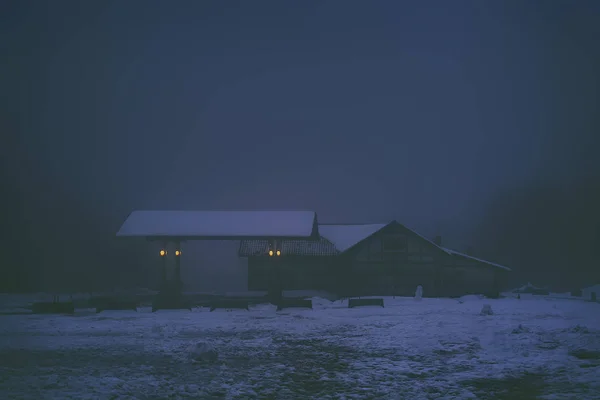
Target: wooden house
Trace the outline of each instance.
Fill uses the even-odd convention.
[[[267,290],[275,268],[286,290],[325,290],[344,296],[389,295],[413,296],[417,285],[423,286],[425,296],[458,296],[466,294],[476,294],[497,295],[506,279],[509,268],[443,247],[440,239],[432,241],[394,221],[387,224],[318,224],[319,240],[282,240],[282,257],[275,259],[268,256],[268,242],[264,240],[241,240],[239,256],[248,258],[248,290]]]

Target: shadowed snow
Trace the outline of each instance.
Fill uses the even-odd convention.
[[[593,303],[544,297],[493,300],[470,296],[461,300],[439,299],[385,298],[385,308],[347,308],[347,302],[313,298],[313,310],[289,309],[277,313],[272,305],[257,305],[246,311],[160,311],[154,314],[143,308],[137,312],[117,311],[77,316],[48,316],[34,315],[0,316],[0,398],[49,399],[121,398],[140,399],[175,397],[180,398],[365,398],[416,399],[439,398],[600,398],[600,307]],[[492,306],[495,315],[479,316],[484,303]]]

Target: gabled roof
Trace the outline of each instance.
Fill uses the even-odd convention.
[[[331,233],[338,234],[341,239],[352,239],[347,242],[353,241],[355,242],[343,250],[339,249],[342,252],[346,251],[355,246],[386,227],[392,225],[396,225],[401,227],[410,233],[418,237],[431,245],[438,250],[447,254],[451,254],[447,250],[413,230],[401,224],[394,220],[386,224],[349,224],[343,225],[339,224],[335,225],[319,224],[319,233],[322,235],[327,237],[323,230],[323,228],[328,226],[335,227]],[[328,237],[334,243],[333,237]]]
[[[425,241],[429,243],[447,254],[450,254],[450,251],[447,249],[438,245],[433,241],[429,239],[415,231],[409,228],[404,227],[408,230]]]
[[[320,236],[327,238],[330,242],[334,244],[336,248],[339,252],[343,252],[347,250],[384,228],[387,224],[319,224],[319,232]]]
[[[117,236],[132,236],[156,238],[205,239],[266,239],[272,237],[303,238],[307,239],[318,236],[316,213],[309,211],[134,211],[129,216],[118,231]]]
[[[510,268],[505,266],[488,261],[481,259],[462,253],[456,251],[451,249],[443,248],[444,250],[453,256],[455,256],[472,260],[486,264],[503,269],[508,271],[512,271]]]

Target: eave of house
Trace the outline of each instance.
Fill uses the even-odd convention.
[[[507,271],[512,271],[512,269],[508,267],[495,263],[475,257],[450,249],[445,248],[445,251],[454,256],[467,259],[485,264],[502,269],[503,269]]]

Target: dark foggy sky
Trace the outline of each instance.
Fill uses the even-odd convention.
[[[7,1],[0,5],[0,42],[3,56],[0,66],[3,177],[12,221],[35,219],[60,237],[62,228],[56,209],[75,208],[88,219],[78,221],[81,231],[111,236],[132,209],[308,209],[317,211],[322,222],[385,222],[394,219],[432,235],[436,229],[464,236],[492,194],[505,187],[538,180],[561,180],[598,170],[599,88],[600,3],[595,1],[417,2],[375,1],[152,2]]]

